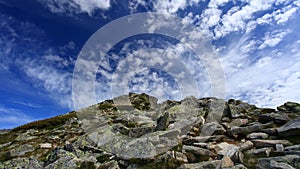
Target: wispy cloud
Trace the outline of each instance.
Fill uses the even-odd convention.
[[[25,107],[37,108],[41,108],[44,106],[42,105],[34,104],[29,102],[17,100],[7,100],[12,103],[16,103],[20,105],[27,106]]]
[[[75,56],[76,46],[74,42],[71,42],[61,47],[49,47],[47,40],[44,40],[44,32],[32,23],[20,21],[12,17],[6,15],[0,14],[1,23],[0,32],[0,55],[1,53],[0,62],[0,71],[18,75],[13,77],[18,79],[18,81],[28,85],[29,83],[39,92],[47,93],[48,97],[54,100],[62,106],[72,108],[71,96],[71,90],[72,68],[75,62]],[[23,26],[16,26],[21,25]]]
[[[41,4],[48,8],[51,12],[56,13],[62,13],[73,14],[86,13],[91,16],[93,16],[94,12],[98,9],[103,10],[107,10],[110,8],[111,4],[110,0],[39,0]]]
[[[25,113],[18,109],[12,108],[8,108],[2,105],[0,105],[0,119],[1,127],[11,128],[30,122],[35,120],[37,120],[29,116]]]

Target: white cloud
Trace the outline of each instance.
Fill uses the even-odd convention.
[[[277,23],[278,24],[282,24],[286,22],[297,12],[298,8],[296,7],[289,6],[287,7],[286,7],[280,10],[277,10],[275,15],[274,18]]]
[[[262,39],[266,40],[262,42],[252,36],[245,36],[239,39],[232,40],[232,43],[226,48],[222,48],[220,56],[224,55],[221,60],[226,74],[226,92],[227,98],[232,98],[244,100],[252,104],[265,107],[275,107],[282,104],[287,101],[300,101],[299,92],[300,80],[300,76],[299,65],[300,67],[299,43],[296,41],[285,40],[281,38],[291,31],[283,31],[275,30],[268,33]],[[290,43],[286,44],[284,42],[282,48],[277,48],[273,50],[265,48],[258,52],[255,47],[259,44],[275,46],[278,41],[272,42],[272,39],[276,39],[276,37],[280,39],[279,41],[286,41]]]
[[[223,15],[219,25],[216,26],[215,31],[214,29],[216,38],[217,38],[223,37],[233,32],[237,32],[246,30],[247,26],[247,22],[253,20],[253,17],[256,12],[263,11],[270,9],[272,6],[273,1],[268,1],[252,0],[254,1],[249,1],[249,3],[240,9],[236,7],[234,7],[227,12],[227,13]],[[252,25],[252,27],[255,26],[256,25]]]
[[[191,6],[200,2],[202,0],[174,0],[170,1],[156,0],[154,3],[154,10],[158,12],[165,13],[171,13],[171,14],[175,13],[179,10],[184,10],[187,6]]]
[[[39,0],[42,4],[46,6],[51,12],[56,13],[76,13],[74,14],[82,13],[86,13],[92,16],[94,11],[98,9],[104,10],[108,10],[110,7],[110,0]]]
[[[36,120],[25,113],[18,109],[12,108],[8,108],[2,105],[0,105],[0,119],[1,127],[10,128],[12,128],[26,123]]]
[[[287,34],[291,32],[290,30],[281,31],[277,30],[275,31],[274,31],[270,33],[271,32],[266,32],[264,37],[262,38],[263,42],[259,47],[258,45],[258,49],[263,49],[267,47],[274,47],[280,43]]]
[[[274,22],[279,25],[281,25],[285,23],[295,16],[295,15],[299,9],[299,6],[298,6],[296,1],[295,0],[294,4],[290,4],[282,7],[282,8],[276,10],[271,13],[267,13],[260,18],[257,19],[257,23],[260,24],[271,24]],[[287,4],[289,3],[285,3],[283,4]]]

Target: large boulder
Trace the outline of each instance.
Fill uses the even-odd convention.
[[[276,168],[276,166],[280,166],[277,168],[283,169],[287,169],[300,168],[300,156],[298,155],[285,155],[287,156],[272,157],[268,158],[264,158],[258,159],[257,166],[255,166],[259,169],[274,168]]]
[[[290,120],[288,116],[284,113],[276,112],[277,113],[272,112],[274,113],[270,113],[259,115],[259,121],[263,123],[265,123],[273,121],[275,123],[280,124],[284,124]]]
[[[289,138],[287,139],[292,139],[291,141],[299,143],[300,142],[299,137],[300,139],[300,118],[298,118],[293,120],[292,120],[287,123],[281,127],[277,129],[279,136]]]
[[[277,108],[279,111],[288,112],[296,113],[300,113],[300,105],[299,103],[291,102],[287,102],[282,105],[277,107]]]

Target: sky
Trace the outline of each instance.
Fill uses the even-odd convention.
[[[117,23],[119,18],[146,12],[151,12],[179,17],[183,23],[192,25],[197,31],[187,35],[200,36],[209,42],[209,46],[198,46],[198,51],[214,51],[219,64],[200,58],[175,38],[164,35],[154,34],[139,34],[122,39],[109,50],[100,62],[95,64],[97,68],[94,86],[95,100],[99,102],[129,91],[138,93],[145,92],[157,97],[162,101],[168,99],[180,99],[187,94],[193,93],[197,97],[203,97],[214,96],[212,90],[214,83],[219,84],[223,82],[214,79],[209,69],[216,67],[221,68],[224,82],[224,99],[234,98],[242,100],[258,106],[275,108],[287,101],[300,102],[300,0],[236,0],[232,1],[226,0],[211,1],[203,0],[54,0],[0,0],[0,128],[12,128],[33,121],[51,117],[77,109],[73,102],[74,90],[74,72],[80,56],[80,52],[86,47],[91,37],[97,35],[97,31],[112,23]],[[135,29],[120,25],[121,30],[128,31]],[[105,37],[116,37],[112,29]],[[162,23],[152,22],[153,27],[160,27]],[[86,99],[86,105],[95,103]],[[180,82],[180,76],[185,77]]]

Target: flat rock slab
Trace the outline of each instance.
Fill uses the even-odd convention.
[[[220,168],[221,166],[222,161],[220,160],[212,160],[214,161],[209,161],[197,163],[186,164],[182,164],[178,169],[205,169],[205,168],[209,169],[212,168],[210,169]]]
[[[251,140],[258,139],[266,139],[270,136],[269,135],[265,133],[261,133],[260,132],[256,133],[252,133],[248,135],[247,134],[247,138]]]
[[[266,158],[262,158],[258,159],[257,166],[255,166],[259,169],[275,168],[274,167],[278,162],[282,167],[283,163],[285,164],[289,164],[287,165],[283,165],[288,167],[290,166],[297,169],[298,168],[300,168],[300,156],[298,155],[288,155],[284,156],[274,157]],[[275,162],[277,163],[274,163]]]
[[[260,140],[256,139],[258,140],[252,140],[252,143],[253,141],[255,147],[258,148],[270,147],[274,147],[275,149],[276,145],[277,144],[281,144],[285,146],[290,146],[293,144],[287,140]]]
[[[300,134],[300,118],[298,118],[293,120],[292,120],[287,123],[281,127],[277,129],[279,136],[285,137],[294,136],[299,136]]]

